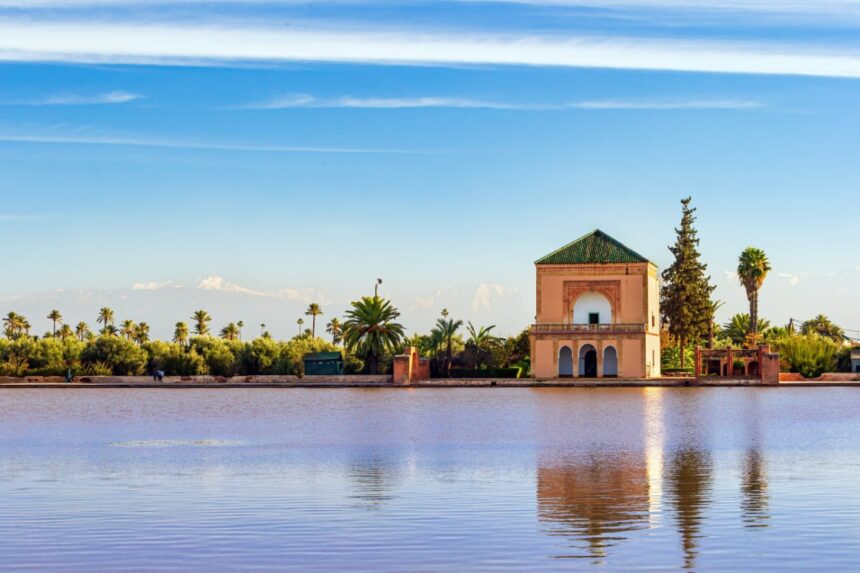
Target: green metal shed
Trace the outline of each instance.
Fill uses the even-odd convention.
[[[303,358],[305,375],[342,375],[344,368],[343,358],[341,352],[321,352],[319,353],[312,353],[306,354]]]

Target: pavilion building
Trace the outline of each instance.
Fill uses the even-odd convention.
[[[660,329],[659,284],[657,267],[645,258],[601,231],[596,230],[536,261],[536,322],[530,329],[532,376],[541,379],[573,377],[596,378],[647,378],[660,376]]]

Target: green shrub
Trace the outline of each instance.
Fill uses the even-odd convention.
[[[240,366],[243,373],[251,375],[259,375],[272,374],[274,365],[280,356],[280,348],[278,343],[272,339],[260,337],[254,340],[243,347],[240,357]]]
[[[452,368],[449,372],[449,377],[462,379],[465,378],[499,378],[506,379],[519,378],[522,371],[520,367],[514,367],[510,368],[469,369]]]
[[[661,352],[661,370],[666,371],[679,368],[681,367],[680,360],[680,350],[678,346],[664,347]],[[686,360],[685,367],[693,367],[695,359],[695,347],[689,344],[685,349],[685,356]]]
[[[822,373],[833,371],[837,363],[837,355],[840,349],[836,343],[829,339],[820,337],[816,335],[807,335],[805,336],[788,336],[778,341],[775,346],[781,355],[781,359],[791,372],[799,373],[806,378],[819,377]]]
[[[143,374],[146,369],[148,358],[147,353],[140,347],[134,343],[118,336],[100,336],[94,340],[87,343],[81,355],[81,359],[84,366],[102,362],[111,366],[111,374],[121,376],[131,376]]]

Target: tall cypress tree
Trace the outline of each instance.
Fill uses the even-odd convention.
[[[686,367],[685,349],[689,341],[697,341],[707,334],[709,325],[712,320],[712,304],[710,298],[715,286],[710,286],[710,276],[706,275],[707,265],[701,262],[698,250],[699,240],[694,226],[696,209],[690,207],[691,197],[682,200],[682,216],[680,228],[676,228],[676,243],[668,248],[674,256],[674,263],[662,273],[664,284],[661,290],[661,307],[664,320],[668,323],[669,333],[679,341],[681,366]]]

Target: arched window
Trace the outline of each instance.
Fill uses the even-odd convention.
[[[587,292],[578,297],[574,305],[572,321],[575,324],[611,324],[613,321],[611,303],[605,296],[597,292]]]
[[[558,373],[559,377],[573,377],[573,355],[570,347],[565,346],[560,349],[559,355],[558,368],[559,369]]]
[[[618,361],[616,348],[612,346],[609,346],[604,349],[603,368],[603,377],[618,377]]]

